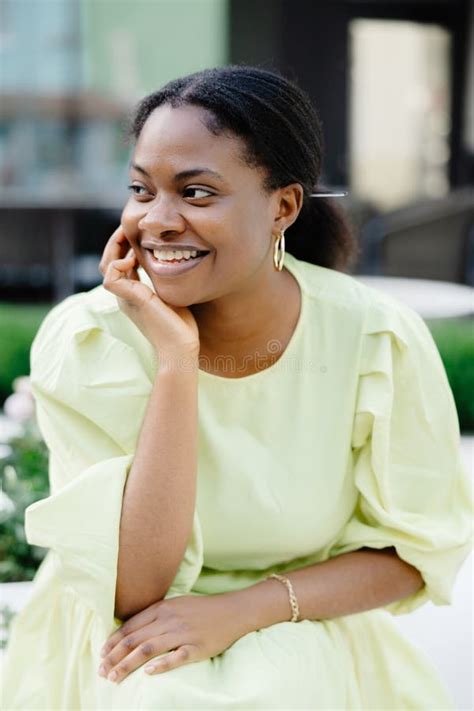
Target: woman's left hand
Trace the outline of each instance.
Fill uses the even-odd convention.
[[[208,659],[221,653],[249,631],[245,624],[245,617],[239,605],[239,595],[237,591],[229,593],[198,596],[188,595],[160,600],[128,619],[108,640],[102,649],[103,659],[98,673],[114,682],[120,682],[129,674],[145,663],[145,672],[152,674],[170,670],[185,664]],[[157,655],[165,655],[158,659]]]

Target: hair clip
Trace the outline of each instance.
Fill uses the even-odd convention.
[[[310,197],[343,197],[348,195],[349,193],[346,191],[341,191],[337,192],[321,192],[311,193]]]

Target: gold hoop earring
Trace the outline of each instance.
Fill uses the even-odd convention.
[[[281,230],[279,235],[276,237],[274,247],[274,252],[273,256],[274,266],[276,270],[281,271],[283,267],[284,260],[285,254],[285,243],[284,230]]]

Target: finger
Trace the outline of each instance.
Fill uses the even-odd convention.
[[[130,254],[122,258],[113,260],[109,263],[104,280],[104,284],[107,281],[114,282],[126,277],[127,272],[136,261],[136,254]]]
[[[104,276],[106,272],[109,264],[113,260],[124,257],[127,250],[130,246],[129,242],[121,225],[119,225],[108,240],[104,249],[99,265],[99,269]]]
[[[137,269],[138,269],[139,264],[138,263],[138,259],[136,256],[135,260],[134,265],[131,269],[129,269],[126,274],[127,279],[132,279],[138,281],[140,280]],[[134,248],[130,248],[126,256],[127,259],[130,256],[135,256]]]
[[[101,651],[101,656],[103,657],[110,653],[114,648],[118,644],[123,640],[142,628],[156,620],[157,617],[155,605],[151,605],[135,615],[131,617],[120,626],[108,639]]]
[[[196,657],[196,647],[193,645],[182,645],[176,649],[155,660],[151,663],[146,665],[144,671],[150,675],[159,673],[170,670],[191,662],[198,661]]]
[[[137,648],[132,651],[115,664],[111,666],[103,661],[101,666],[104,667],[103,676],[107,676],[107,679],[118,683],[135,670],[155,657],[166,654],[176,646],[176,636],[166,635],[160,635],[160,636],[149,638],[142,641]]]
[[[109,249],[117,245],[124,245],[126,248],[129,244],[128,239],[123,228],[121,224],[119,224],[107,241],[104,249]]]
[[[130,673],[130,671],[144,663],[144,662],[157,654],[157,646],[155,642],[156,634],[151,631],[149,625],[147,627],[132,633],[118,642],[114,647],[102,660],[98,670],[99,675],[107,677],[112,670],[116,670],[122,678],[125,672]],[[162,645],[161,652],[166,651]]]
[[[134,301],[134,297],[139,295],[135,292],[138,287],[143,293],[143,286],[139,279],[127,279],[127,272],[133,268],[136,262],[136,254],[125,258],[112,261],[108,267],[103,282],[103,287],[113,293],[117,296],[127,301]],[[142,300],[143,295],[137,298]]]

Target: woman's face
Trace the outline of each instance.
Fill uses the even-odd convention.
[[[273,266],[272,260],[275,217],[280,209],[276,193],[268,194],[263,190],[264,170],[245,165],[243,157],[244,145],[240,138],[229,134],[214,135],[203,124],[204,110],[191,106],[174,108],[166,104],[153,111],[145,122],[132,156],[130,171],[131,194],[122,214],[121,224],[136,253],[140,264],[148,274],[158,295],[170,305],[183,306],[205,302],[249,287]],[[160,264],[153,254],[153,249],[169,248],[188,245],[208,252],[204,257],[186,262],[177,269],[173,264]]]

